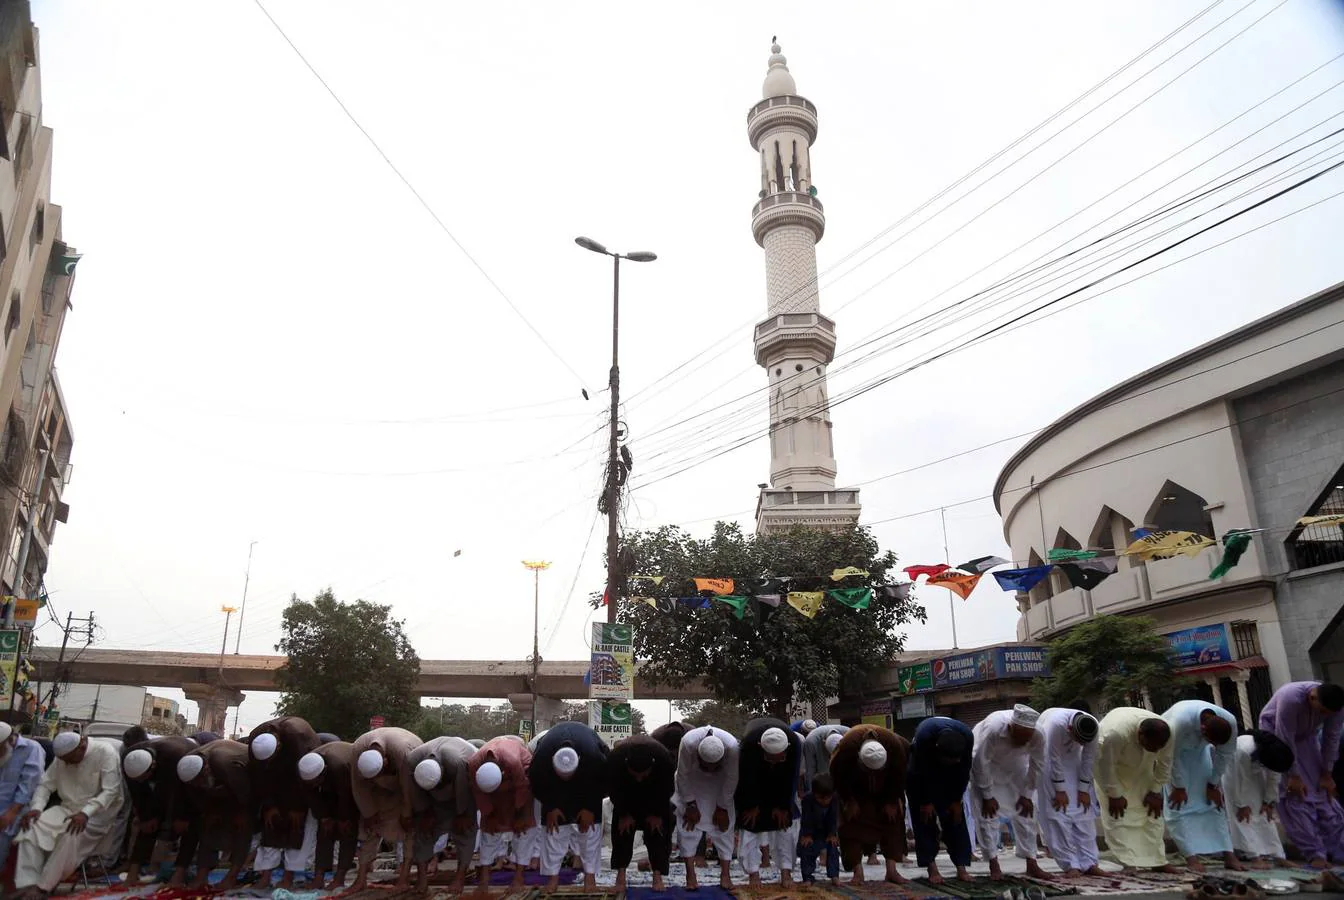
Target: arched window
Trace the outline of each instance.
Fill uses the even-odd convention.
[[[1290,564],[1296,570],[1340,562],[1344,562],[1344,521],[1328,521],[1293,529],[1286,540]],[[1340,468],[1330,480],[1313,504],[1302,513],[1304,517],[1344,515],[1344,467]]]
[[[1147,522],[1154,530],[1167,531],[1187,531],[1213,538],[1215,537],[1211,514],[1204,508],[1208,505],[1204,498],[1168,479],[1164,484],[1149,510]]]
[[[1060,528],[1051,547],[1061,549],[1080,550],[1084,549],[1077,539],[1064,529]],[[1058,594],[1071,590],[1072,586],[1065,575],[1057,569],[1052,571],[1049,580],[1052,586],[1052,594]]]
[[[1029,591],[1030,605],[1035,606],[1048,600],[1054,593],[1050,583],[1050,579],[1044,579]],[[1043,565],[1045,563],[1033,548],[1028,554],[1028,566],[1031,567]]]
[[[1104,556],[1114,555],[1118,547],[1122,551],[1133,541],[1134,522],[1107,506],[1103,506],[1089,538],[1089,549],[1097,550]],[[1129,567],[1143,563],[1122,555],[1119,560],[1120,567]]]

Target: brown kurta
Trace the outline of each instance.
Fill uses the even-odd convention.
[[[277,750],[269,759],[262,761],[249,754],[248,768],[255,796],[259,799],[262,828],[260,845],[280,849],[299,849],[304,840],[304,823],[308,810],[307,798],[297,774],[298,759],[319,747],[320,742],[315,732],[305,719],[293,716],[284,716],[260,724],[249,734],[249,742],[264,733],[274,734],[278,742]]]
[[[201,817],[200,851],[204,856],[223,849],[241,857],[232,861],[238,865],[246,855],[255,829],[257,805],[248,772],[249,747],[241,742],[229,740],[217,740],[201,747],[193,753],[205,759],[207,769],[185,787],[190,802]]]
[[[401,773],[406,767],[407,755],[422,743],[421,739],[409,731],[394,727],[383,727],[366,733],[354,742],[350,755],[350,766],[354,798],[363,819],[372,820],[372,831],[388,841],[402,840],[409,836],[401,822],[410,822],[413,814],[412,795],[406,789]],[[364,778],[358,771],[357,762],[360,755],[370,749],[382,750],[386,760],[383,771],[373,779]]]
[[[871,725],[859,725],[849,730],[842,738],[830,760],[830,773],[834,781],[841,814],[839,833],[843,863],[848,870],[862,863],[862,855],[880,846],[884,856],[894,861],[907,853],[904,814],[905,779],[909,749],[908,742],[888,729]],[[859,760],[859,749],[869,739],[879,742],[887,751],[887,760],[883,770],[871,771]],[[883,809],[888,806],[895,806],[895,816],[890,818]],[[857,804],[855,815],[846,814]]]

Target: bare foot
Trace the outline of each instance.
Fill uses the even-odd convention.
[[[1205,873],[1207,870],[1204,864],[1195,856],[1188,856],[1186,859],[1186,867],[1192,871],[1199,873]]]
[[[597,889],[595,877],[595,873],[585,873],[584,876],[583,883],[584,891],[588,893],[595,893]]]
[[[1309,867],[1315,869],[1324,869],[1329,868],[1329,861],[1323,857],[1318,857],[1311,860],[1308,864]]]
[[[989,875],[992,881],[999,881],[1003,880],[1003,874],[1000,863],[997,858],[989,860]]]
[[[1053,876],[1046,872],[1035,859],[1026,859],[1026,874],[1030,877],[1045,880],[1053,880]]]
[[[780,883],[781,889],[787,890],[795,884],[791,869],[780,869]]]
[[[964,882],[970,882],[974,879],[970,874],[965,866],[957,866],[957,880]]]
[[[1166,864],[1166,865],[1155,867],[1150,871],[1169,874],[1181,874],[1181,868],[1171,864]]]
[[[665,890],[665,886],[663,876],[661,872],[654,872],[652,880],[652,888],[654,892],[662,892]]]
[[[720,862],[720,869],[721,873],[720,882],[721,888],[727,891],[732,891],[733,885],[729,869],[730,862]]]
[[[698,890],[698,879],[697,872],[692,860],[687,862],[686,867],[686,884],[688,890]]]
[[[272,875],[271,871],[260,873],[260,876],[253,887],[259,890],[265,890],[270,888],[272,881]]]
[[[622,869],[617,872],[616,875],[614,889],[617,894],[625,890],[626,884],[626,870]]]
[[[428,893],[429,872],[427,867],[421,866],[418,871],[416,881],[416,891],[423,894]]]
[[[855,866],[850,883],[857,885],[865,884],[865,874],[863,864],[861,863]]]
[[[348,871],[337,871],[332,877],[328,885],[329,889],[339,889],[344,887],[346,879],[348,875]]]
[[[1266,870],[1272,868],[1273,864],[1270,860],[1262,858],[1258,858],[1249,862],[1249,867],[1253,869],[1262,870]]]
[[[221,881],[218,886],[219,891],[227,891],[237,887],[237,877],[236,873],[229,872]]]
[[[511,882],[511,890],[518,891],[523,889],[524,885],[524,870],[522,866],[517,866],[514,871],[514,876]]]
[[[288,889],[292,888],[294,881],[294,873],[286,869],[277,888]]]
[[[752,873],[749,873],[748,880],[748,886],[751,888],[759,888],[761,884],[759,872]]]
[[[184,868],[176,868],[169,881],[169,886],[174,887],[183,887],[186,883],[187,870]]]
[[[362,875],[357,875],[355,882],[351,885],[350,892],[356,892],[364,890],[367,888],[367,878]]]
[[[870,865],[877,865],[881,863],[876,853],[871,853],[868,857],[865,864]]]
[[[1077,869],[1068,869],[1063,873],[1063,877],[1067,879],[1076,879],[1082,876],[1082,871]]]
[[[936,885],[944,883],[945,880],[938,870],[935,863],[928,866],[927,873],[927,878],[930,883]]]
[[[1236,857],[1235,853],[1224,853],[1224,865],[1226,869],[1234,871],[1246,871],[1246,866]]]
[[[1085,870],[1083,874],[1097,876],[1105,875],[1107,873],[1098,865],[1094,865]]]
[[[558,889],[558,875],[550,876],[544,886],[543,893],[552,894]]]

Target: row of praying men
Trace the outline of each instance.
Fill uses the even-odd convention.
[[[1234,716],[1204,700],[1180,701],[1160,716],[1139,708],[1118,708],[1098,720],[1083,710],[1055,708],[1039,714],[1025,705],[993,713],[973,728],[944,716],[923,720],[909,741],[884,728],[754,720],[739,737],[713,726],[687,729],[678,722],[608,748],[590,727],[563,722],[528,743],[509,735],[486,742],[444,737],[425,742],[402,728],[378,728],[349,743],[317,733],[300,717],[283,717],[262,724],[244,741],[165,738],[126,744],[119,760],[114,745],[64,732],[54,740],[54,760],[38,779],[42,749],[0,724],[0,785],[35,782],[29,791],[10,792],[0,829],[20,844],[15,886],[25,893],[47,893],[105,841],[128,794],[139,819],[128,879],[135,882],[157,839],[178,841],[173,881],[182,885],[193,862],[201,886],[223,851],[230,856],[224,888],[234,885],[259,831],[255,867],[268,885],[270,869],[284,867],[286,887],[311,857],[319,880],[341,886],[359,856],[355,885],[362,888],[382,841],[405,846],[399,882],[408,884],[413,863],[422,889],[437,845],[451,837],[459,858],[454,888],[462,890],[474,854],[482,891],[494,867],[512,868],[515,883],[535,865],[555,887],[563,859],[578,859],[590,890],[601,863],[604,799],[611,800],[612,865],[621,887],[640,831],[659,887],[675,845],[687,862],[687,885],[694,888],[701,845],[715,848],[725,888],[734,854],[755,885],[769,858],[787,883],[797,862],[804,880],[812,880],[821,855],[833,881],[841,864],[861,883],[865,855],[882,850],[888,881],[900,882],[909,822],[918,862],[935,882],[943,880],[934,859],[944,845],[960,879],[968,879],[972,831],[997,878],[1000,817],[1009,817],[1017,851],[1035,877],[1048,877],[1037,862],[1038,835],[1067,876],[1098,871],[1097,823],[1117,860],[1128,867],[1165,867],[1164,832],[1195,868],[1201,855],[1222,854],[1229,868],[1283,858],[1275,819],[1314,867],[1344,860],[1344,819],[1333,778],[1344,722],[1344,687],[1303,681],[1279,688],[1261,713],[1259,729],[1238,737]]]

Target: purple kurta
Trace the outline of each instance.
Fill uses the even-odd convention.
[[[1295,755],[1294,765],[1280,783],[1279,817],[1288,836],[1307,859],[1329,858],[1338,861],[1344,860],[1344,808],[1320,788],[1321,777],[1329,773],[1339,754],[1341,733],[1344,729],[1344,711],[1326,715],[1315,713],[1309,703],[1309,692],[1321,682],[1293,682],[1280,687],[1260,713],[1260,728],[1273,733],[1292,747]],[[1287,790],[1289,781],[1294,774],[1301,779],[1307,791],[1304,798],[1293,797]]]

